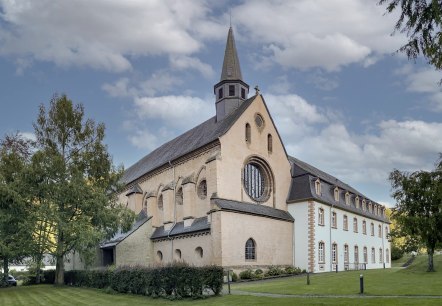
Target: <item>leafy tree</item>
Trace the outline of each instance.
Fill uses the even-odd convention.
[[[434,171],[417,171],[412,173],[402,172],[396,169],[391,173],[389,178],[393,187],[393,191],[392,195],[397,202],[392,214],[393,219],[397,222],[398,226],[397,234],[403,236],[407,240],[412,242],[407,245],[416,245],[416,241],[426,247],[428,256],[428,272],[435,271],[433,261],[433,256],[435,249],[442,241],[442,155]]]
[[[28,221],[29,216],[29,212],[26,201],[25,196],[21,189],[22,175],[24,170],[29,163],[33,145],[31,141],[23,138],[20,134],[16,133],[11,135],[6,135],[0,142],[0,258],[3,263],[3,270],[6,279],[9,272],[9,263],[12,261],[18,261],[30,252],[29,246],[32,240],[30,225]]]
[[[133,214],[130,213],[117,202],[116,192],[119,187],[118,183],[122,170],[114,167],[106,146],[103,143],[105,129],[103,124],[97,124],[91,119],[84,120],[84,107],[80,104],[75,105],[65,96],[56,96],[51,100],[49,110],[42,104],[34,127],[39,151],[36,155],[35,165],[41,168],[39,173],[44,173],[39,183],[47,192],[41,197],[45,200],[44,210],[49,212],[48,221],[53,229],[53,235],[55,242],[52,252],[56,260],[56,270],[55,283],[60,285],[64,284],[64,260],[67,254],[74,250],[83,253],[88,251],[92,246],[96,247],[99,241],[114,234],[121,224],[122,220],[128,225],[133,219]]]
[[[389,14],[399,8],[402,10],[394,29],[407,34],[409,41],[398,50],[401,52],[405,52],[409,59],[416,59],[421,52],[431,65],[432,65],[438,70],[442,70],[442,0],[380,0],[378,4],[383,4],[388,3],[386,10]]]

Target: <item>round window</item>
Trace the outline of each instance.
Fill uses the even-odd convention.
[[[249,197],[256,201],[260,202],[264,202],[269,198],[270,194],[271,186],[271,182],[269,172],[266,167],[264,163],[258,160],[253,160],[248,162],[245,166],[243,171],[244,183],[244,187]]]
[[[197,193],[200,199],[205,199],[207,196],[207,184],[206,180],[203,180],[199,183]]]
[[[257,127],[261,129],[264,125],[264,120],[260,114],[256,114],[255,117],[255,122],[257,126]]]

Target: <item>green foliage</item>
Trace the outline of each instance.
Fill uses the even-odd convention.
[[[403,250],[400,248],[396,246],[392,245],[391,250],[391,260],[397,260],[402,258],[404,254]]]
[[[240,272],[239,275],[240,279],[253,279],[255,275],[251,269],[247,269],[247,270]]]
[[[284,269],[285,273],[285,274],[296,275],[302,274],[301,273],[301,269],[297,267],[289,266],[288,266]]]
[[[232,272],[231,278],[232,282],[237,282],[238,280],[238,275],[234,272]]]
[[[261,269],[256,269],[255,271],[255,275],[259,275],[263,274],[263,270]]]
[[[281,267],[275,266],[270,266],[268,270],[267,272],[266,270],[265,276],[277,276],[285,274],[285,272]]]
[[[429,258],[427,271],[434,271],[433,258],[434,251],[437,245],[442,243],[442,210],[442,155],[434,171],[417,171],[412,173],[402,172],[398,170],[394,170],[390,175],[390,180],[392,185],[393,191],[392,195],[395,199],[397,203],[392,212],[392,217],[395,221],[397,226],[392,233],[392,236],[405,238],[405,245],[414,247],[421,244],[426,247]]]
[[[401,10],[400,16],[395,26],[395,30],[399,30],[402,33],[406,33],[409,39],[407,43],[398,50],[406,53],[409,59],[415,59],[421,52],[425,57],[429,63],[439,70],[442,70],[442,0],[433,0],[429,1],[417,0],[380,0],[378,4],[383,4],[388,3],[386,10],[389,14],[398,9]]]
[[[106,291],[122,293],[129,293],[139,295],[145,295],[154,297],[179,298],[189,297],[198,298],[203,297],[203,289],[210,289],[215,295],[219,295],[222,291],[223,279],[223,271],[221,267],[215,266],[193,267],[180,263],[176,263],[167,266],[154,268],[138,266],[126,266],[115,269],[97,270],[74,270],[65,272],[65,283],[73,286],[97,288],[101,289],[106,287]]]

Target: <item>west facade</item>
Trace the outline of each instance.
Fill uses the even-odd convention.
[[[385,207],[372,201],[345,183],[287,154],[263,97],[258,90],[249,98],[249,85],[243,81],[232,29],[229,29],[220,82],[214,86],[216,115],[156,149],[126,170],[123,179],[127,187],[118,199],[139,216],[130,232],[117,234],[110,240],[102,243],[98,252],[97,265],[148,265],[182,261],[195,265],[215,264],[238,270],[248,268],[265,268],[271,265],[294,265],[312,272],[365,268],[390,267],[390,244],[387,238],[389,223],[385,215]]]

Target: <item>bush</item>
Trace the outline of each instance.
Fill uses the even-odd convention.
[[[255,270],[255,275],[258,275],[256,276],[261,275],[263,274],[263,270],[259,269]]]
[[[252,279],[254,278],[254,274],[252,270],[251,269],[247,269],[247,270],[240,272],[239,276],[241,280],[242,279]]]
[[[285,268],[285,274],[293,275],[297,275],[301,274],[301,269],[296,267],[290,266],[289,266]]]
[[[148,295],[154,297],[165,297],[171,299],[178,299],[184,297],[190,297],[197,298],[202,297],[204,288],[212,290],[215,295],[219,295],[222,291],[223,277],[223,269],[217,266],[195,267],[191,267],[183,263],[176,263],[166,266],[153,268],[138,266],[125,266],[114,269],[86,271],[69,271],[65,272],[65,283],[70,285],[96,288],[103,289],[108,293],[130,293],[140,295]]]
[[[233,282],[237,282],[238,280],[238,276],[234,271],[231,276],[232,283]]]
[[[402,249],[394,245],[392,245],[391,250],[391,260],[397,260],[403,257],[404,253]]]
[[[266,271],[265,276],[276,276],[285,274],[285,271],[279,267],[277,266],[271,266],[267,272]]]

